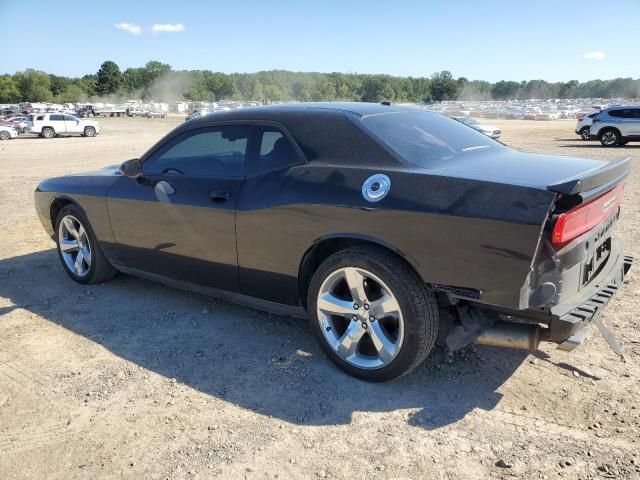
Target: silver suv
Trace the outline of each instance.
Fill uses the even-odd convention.
[[[603,146],[610,147],[618,145],[624,145],[631,141],[640,141],[640,106],[617,106],[604,109],[594,117],[590,129],[590,138],[599,140]]]

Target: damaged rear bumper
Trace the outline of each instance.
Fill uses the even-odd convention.
[[[622,242],[612,237],[611,248],[608,260],[601,270],[579,291],[550,308],[542,309],[513,310],[472,302],[456,306],[460,325],[452,330],[446,340],[450,349],[455,350],[469,343],[533,350],[537,348],[539,341],[545,341],[558,344],[560,349],[571,351],[584,342],[588,335],[588,324],[592,322],[596,324],[616,353],[621,354],[620,350],[611,334],[600,319],[604,308],[623,283],[624,278],[631,266],[633,258],[624,255]]]
[[[588,333],[587,325],[594,320],[599,319],[606,305],[623,283],[624,278],[631,266],[633,258],[623,255],[622,248],[618,248],[618,254],[611,266],[607,265],[606,269],[590,282],[592,286],[584,291],[579,292],[576,300],[555,306],[551,310],[552,317],[549,326],[549,336],[547,340],[559,344],[561,349],[570,351],[583,343]]]

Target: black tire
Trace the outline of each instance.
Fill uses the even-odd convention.
[[[86,126],[84,130],[84,136],[87,137],[93,137],[96,135],[96,131],[94,127],[90,126]]]
[[[607,147],[613,147],[618,145],[621,139],[619,132],[614,129],[609,128],[602,130],[599,134],[599,139],[602,146]]]
[[[9,140],[11,137],[10,133],[8,131],[4,130],[2,131],[0,131],[0,140]]]
[[[92,284],[104,282],[116,276],[118,272],[105,257],[96,238],[91,226],[81,209],[74,205],[67,205],[59,211],[55,221],[55,238],[58,254],[63,267],[66,273],[75,281],[82,284]],[[83,226],[87,234],[87,239],[90,245],[92,260],[91,264],[86,275],[80,277],[66,265],[60,246],[59,237],[60,225],[63,218],[68,215],[73,215]]]
[[[53,138],[56,136],[55,130],[53,128],[49,127],[44,127],[41,131],[41,136],[48,139]]]
[[[590,127],[583,127],[580,131],[580,136],[582,139],[583,140],[589,140],[590,138]]]
[[[437,301],[433,292],[427,289],[417,275],[400,260],[386,250],[375,247],[352,247],[333,254],[320,265],[311,279],[307,302],[311,328],[326,354],[339,367],[351,375],[366,381],[375,382],[384,382],[404,375],[410,372],[424,361],[431,351],[438,337],[439,315]],[[318,317],[317,306],[318,293],[325,279],[335,271],[347,267],[356,267],[364,269],[379,277],[389,288],[398,301],[404,320],[404,334],[402,344],[396,356],[387,365],[374,369],[360,368],[342,359],[333,349],[326,340]]]

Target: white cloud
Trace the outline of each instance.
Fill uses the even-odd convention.
[[[133,23],[128,23],[124,22],[126,23],[121,23],[114,25],[117,29],[125,31],[133,35],[140,35],[142,32],[141,26]]]
[[[176,23],[174,24],[154,24],[151,29],[154,33],[167,32],[181,32],[185,31],[185,26],[181,23]]]
[[[595,60],[600,61],[604,59],[605,55],[605,53],[601,51],[596,51],[592,52],[584,53],[583,58],[587,60]]]

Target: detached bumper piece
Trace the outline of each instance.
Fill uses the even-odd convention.
[[[621,285],[625,276],[632,264],[633,258],[629,256],[624,256],[621,267],[607,285],[599,290],[585,302],[564,315],[554,322],[556,326],[562,326],[562,331],[568,331],[572,333],[567,339],[559,343],[559,349],[567,351],[571,351],[582,344],[585,340],[588,334],[587,324],[592,321],[597,325],[603,336],[615,353],[622,357],[622,351],[610,330],[604,324],[601,318],[603,310],[606,305],[616,292]]]

